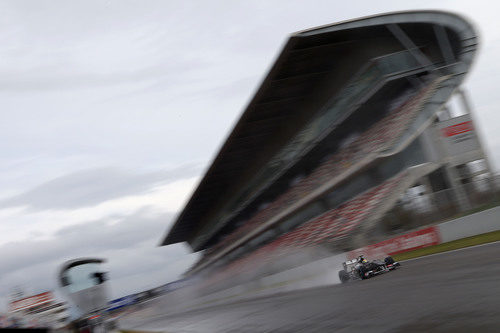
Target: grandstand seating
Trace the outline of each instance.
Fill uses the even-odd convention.
[[[345,203],[335,209],[331,210],[312,220],[305,223],[291,232],[285,235],[281,245],[288,247],[303,247],[321,243],[324,241],[344,236],[361,222],[367,215],[385,196],[400,180],[401,176],[393,178],[374,188],[361,194]]]
[[[266,207],[258,212],[244,224],[217,244],[204,254],[204,260],[221,250],[282,211],[295,203],[335,177],[341,174],[361,161],[367,154],[380,152],[390,148],[401,135],[418,113],[425,101],[437,87],[440,79],[434,81],[402,103],[349,144],[329,157],[310,174],[291,187]],[[301,226],[293,233],[282,236],[278,239],[281,245],[285,246],[294,245],[308,245],[319,242],[337,234],[345,234],[355,226],[366,214],[376,195],[370,196],[368,191],[365,196],[359,197],[343,204],[339,207],[322,215],[318,218]],[[372,190],[377,195],[381,195],[377,188]]]
[[[221,281],[238,273],[246,273],[251,271],[255,271],[267,263],[273,261],[278,257],[297,249],[317,245],[326,242],[331,242],[340,239],[344,237],[364,220],[365,217],[369,216],[391,191],[405,178],[406,172],[404,171],[398,175],[386,181],[380,185],[366,191],[338,207],[327,212],[282,235],[270,243],[263,246],[248,254],[243,257],[232,262],[221,270],[215,273],[206,281],[206,285],[210,285]]]

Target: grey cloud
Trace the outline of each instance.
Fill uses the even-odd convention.
[[[1,255],[0,262],[0,298],[5,298],[10,290],[17,285],[26,286],[29,294],[57,288],[56,275],[58,269],[63,262],[78,257],[96,256],[108,259],[107,267],[110,272],[111,282],[115,296],[141,290],[177,279],[189,266],[194,259],[187,256],[188,252],[187,248],[181,244],[168,247],[156,247],[161,236],[167,228],[173,217],[170,213],[152,216],[149,209],[145,207],[133,214],[121,217],[117,223],[109,224],[110,220],[116,220],[115,216],[64,228],[55,234],[54,239],[11,243],[0,246]],[[137,276],[140,271],[141,275]]]
[[[79,88],[96,88],[121,84],[133,83],[136,84],[143,82],[162,82],[164,87],[166,85],[171,85],[180,80],[185,76],[187,72],[196,70],[200,64],[193,62],[188,62],[184,63],[178,62],[173,64],[160,64],[140,69],[126,71],[105,73],[81,73],[75,72],[70,69],[65,72],[49,68],[38,68],[35,75],[32,71],[26,72],[3,72],[2,78],[0,78],[0,90],[4,92],[10,91],[21,92],[25,92],[74,89]]]
[[[80,171],[56,178],[40,185],[19,195],[0,201],[0,208],[20,206],[26,206],[31,210],[70,209],[92,206],[108,200],[119,198],[124,196],[144,193],[161,184],[166,184],[177,180],[189,178],[197,175],[200,171],[198,167],[193,165],[186,165],[174,169],[143,173],[134,173],[115,168],[103,168]]]
[[[0,270],[16,271],[26,266],[33,266],[41,262],[48,261],[54,258],[69,258],[86,254],[97,254],[107,250],[118,250],[132,248],[147,240],[151,240],[149,247],[153,248],[158,243],[160,235],[164,233],[168,224],[172,218],[172,214],[164,214],[153,217],[147,217],[148,211],[147,207],[133,214],[119,218],[117,223],[109,224],[110,221],[116,220],[116,216],[111,216],[95,221],[88,221],[84,223],[63,228],[54,234],[52,240],[43,240],[26,243],[15,242],[6,244],[1,247],[4,255],[0,261]]]

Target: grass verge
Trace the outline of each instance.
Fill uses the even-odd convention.
[[[444,252],[477,245],[498,241],[500,241],[500,230],[491,232],[473,236],[457,240],[436,245],[399,254],[393,255],[393,257],[396,261],[400,261],[424,256],[432,254]]]

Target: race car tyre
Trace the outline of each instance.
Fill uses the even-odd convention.
[[[364,267],[362,266],[357,269],[357,270],[360,278],[362,279],[366,279],[367,277],[365,275],[366,272]]]
[[[384,261],[386,265],[394,264],[395,263],[394,259],[390,256],[389,256],[385,258]]]
[[[339,278],[341,282],[341,283],[345,283],[349,281],[350,279],[350,275],[344,270],[340,270],[338,274],[339,274]]]

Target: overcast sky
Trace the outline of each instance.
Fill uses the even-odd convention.
[[[500,67],[500,30],[498,26],[498,5],[484,1],[440,1],[438,8],[435,1],[239,1],[83,1],[0,0],[0,311],[5,308],[9,291],[17,285],[31,294],[55,288],[55,271],[65,260],[80,256],[99,256],[108,258],[114,298],[177,279],[196,259],[185,245],[157,246],[252,95],[290,33],[307,28],[372,14],[405,9],[447,9],[466,15],[478,28],[482,42],[478,58],[465,85],[471,96],[477,119],[495,168],[500,164],[500,122],[497,114]]]

